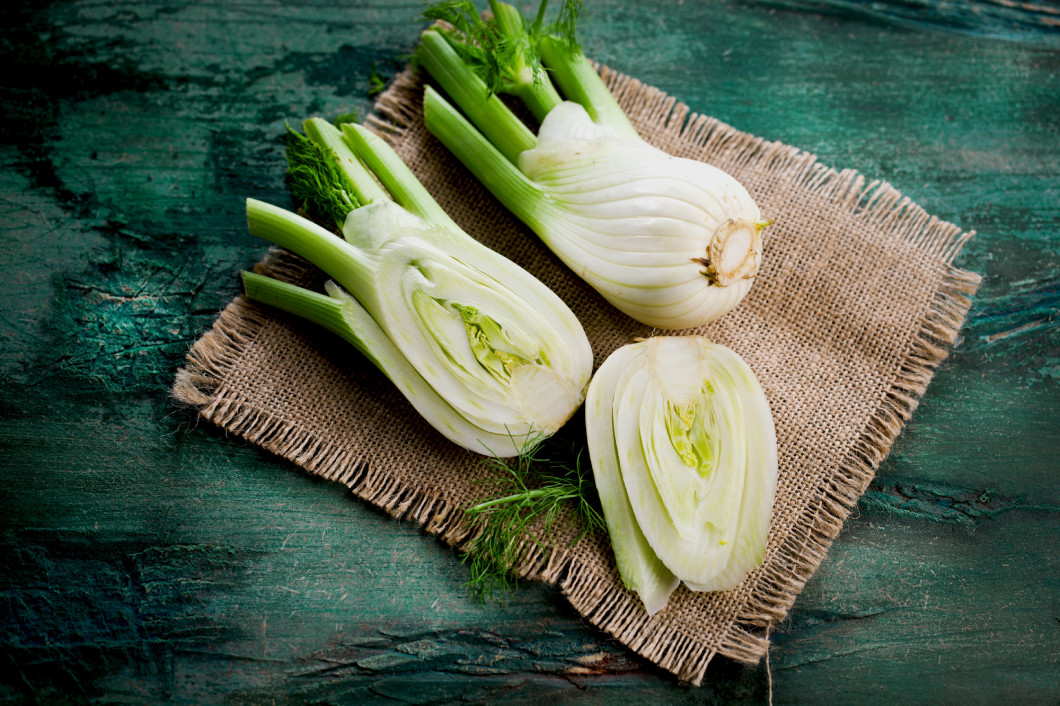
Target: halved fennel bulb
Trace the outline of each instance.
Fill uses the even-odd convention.
[[[589,454],[619,570],[625,585],[638,594],[650,615],[662,609],[680,581],[693,591],[730,590],[763,561],[777,480],[777,447],[772,415],[763,390],[749,367],[736,353],[701,336],[653,337],[622,347],[609,356],[593,378],[585,401]]]
[[[301,255],[325,271],[335,281],[327,286],[328,294],[316,293],[249,272],[244,278],[247,294],[253,299],[282,308],[327,327],[360,349],[393,381],[424,418],[449,439],[470,450],[487,455],[515,456],[528,444],[554,433],[580,406],[592,370],[592,353],[583,329],[569,308],[546,286],[517,265],[471,238],[446,216],[385,143],[358,126],[347,126],[345,139],[325,124],[313,128],[328,137],[340,163],[350,168],[357,190],[375,189],[371,203],[350,209],[342,228],[344,240],[301,216],[259,201],[247,200],[249,231]],[[363,165],[369,165],[389,195],[376,185]]]

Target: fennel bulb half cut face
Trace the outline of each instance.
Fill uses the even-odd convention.
[[[683,581],[693,591],[725,590],[736,586],[764,557],[777,479],[776,433],[766,397],[753,372],[737,354],[700,336],[654,337],[620,348],[603,363],[590,384],[586,402],[587,446],[622,581],[639,595],[650,613],[662,608],[676,584]]]
[[[293,213],[259,202],[247,202],[251,232],[292,250],[320,266],[335,282],[327,287],[338,315],[322,304],[328,315],[314,319],[343,336],[368,356],[393,381],[423,417],[448,438],[476,453],[498,456],[517,456],[525,446],[553,433],[580,407],[592,370],[592,353],[583,329],[569,308],[547,287],[516,264],[485,247],[450,222],[430,222],[385,198],[349,212],[342,229],[345,241]],[[265,301],[283,307],[282,296]],[[287,309],[312,319],[307,310]],[[255,279],[256,291],[260,291],[262,278]]]
[[[462,232],[429,223],[391,202],[381,202],[350,211],[343,230],[346,239],[371,265],[371,277],[352,292],[417,371],[468,422],[494,436],[510,436],[518,440],[551,434],[563,425],[582,402],[592,365],[588,341],[572,313],[543,285],[512,262],[479,245]]]
[[[354,291],[357,298],[411,364],[466,421],[494,436],[510,436],[517,440],[550,435],[560,428],[581,404],[591,368],[591,352],[580,324],[552,292],[521,268],[487,248],[482,247],[461,231],[428,223],[388,200],[351,211],[342,230],[348,242],[371,264],[371,277]]]
[[[736,306],[749,291],[761,261],[763,223],[758,207],[741,183],[721,170],[701,162],[671,156],[637,138],[622,135],[608,125],[595,124],[581,105],[566,101],[553,109],[542,122],[536,146],[519,154],[519,170],[545,193],[532,226],[549,248],[617,308],[642,323],[662,329],[694,328],[715,320]]]

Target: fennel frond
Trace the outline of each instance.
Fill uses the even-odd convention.
[[[514,570],[520,558],[533,544],[546,556],[557,549],[554,533],[561,521],[577,523],[579,533],[567,546],[573,546],[588,533],[605,527],[604,518],[599,509],[590,471],[583,467],[581,450],[574,454],[573,460],[543,456],[543,443],[529,443],[521,454],[513,459],[490,458],[484,462],[498,474],[487,482],[493,485],[493,496],[469,508],[466,512],[477,535],[469,542],[464,560],[469,566],[468,590],[475,599],[483,601],[510,593],[518,583]],[[562,515],[564,508],[573,508],[573,517]]]
[[[287,175],[290,192],[299,209],[316,222],[322,224],[332,224],[336,228],[341,228],[349,212],[360,206],[356,198],[354,185],[339,167],[337,156],[286,124],[287,136],[286,141]]]

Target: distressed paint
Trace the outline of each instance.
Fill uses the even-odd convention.
[[[761,703],[769,694],[767,671],[716,660],[702,690],[678,684],[581,622],[552,588],[524,584],[505,604],[480,605],[467,599],[464,568],[450,550],[257,450],[197,424],[164,396],[186,350],[238,288],[237,272],[257,260],[264,247],[245,232],[242,202],[248,195],[284,204],[282,122],[367,109],[371,63],[393,76],[416,39],[418,4],[215,2],[13,2],[3,8],[0,165],[5,255],[0,260],[0,452],[0,700],[211,701],[540,701]],[[588,53],[742,129],[808,149],[829,164],[888,180],[937,215],[979,232],[958,263],[986,276],[962,338],[826,561],[774,635],[772,691],[776,703],[1047,702],[1060,693],[1059,571],[1060,327],[1057,320],[1060,205],[1060,58],[1049,12],[981,2],[977,21],[920,3],[709,3],[593,1],[583,37]]]

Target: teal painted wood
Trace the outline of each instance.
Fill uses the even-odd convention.
[[[446,547],[245,444],[204,427],[165,399],[185,351],[238,289],[237,274],[263,253],[244,228],[241,201],[249,195],[283,204],[282,121],[368,109],[370,63],[393,76],[415,41],[419,4],[56,2],[5,5],[0,152],[4,255],[0,259],[0,473],[0,702],[94,700],[145,703],[167,698],[187,702],[521,701],[759,703],[769,698],[768,670],[715,661],[701,690],[681,685],[581,622],[553,589],[525,584],[504,604],[476,605],[464,593],[465,568]],[[890,181],[930,212],[978,232],[958,262],[986,277],[964,335],[821,568],[775,635],[770,660],[775,703],[1054,702],[1060,693],[1059,567],[1060,307],[1060,54],[1048,22],[999,34],[992,23],[893,22],[910,8],[931,20],[922,4],[594,2],[583,36],[589,54],[743,130],[803,147],[826,162]],[[997,18],[997,5],[983,2],[981,15]]]

